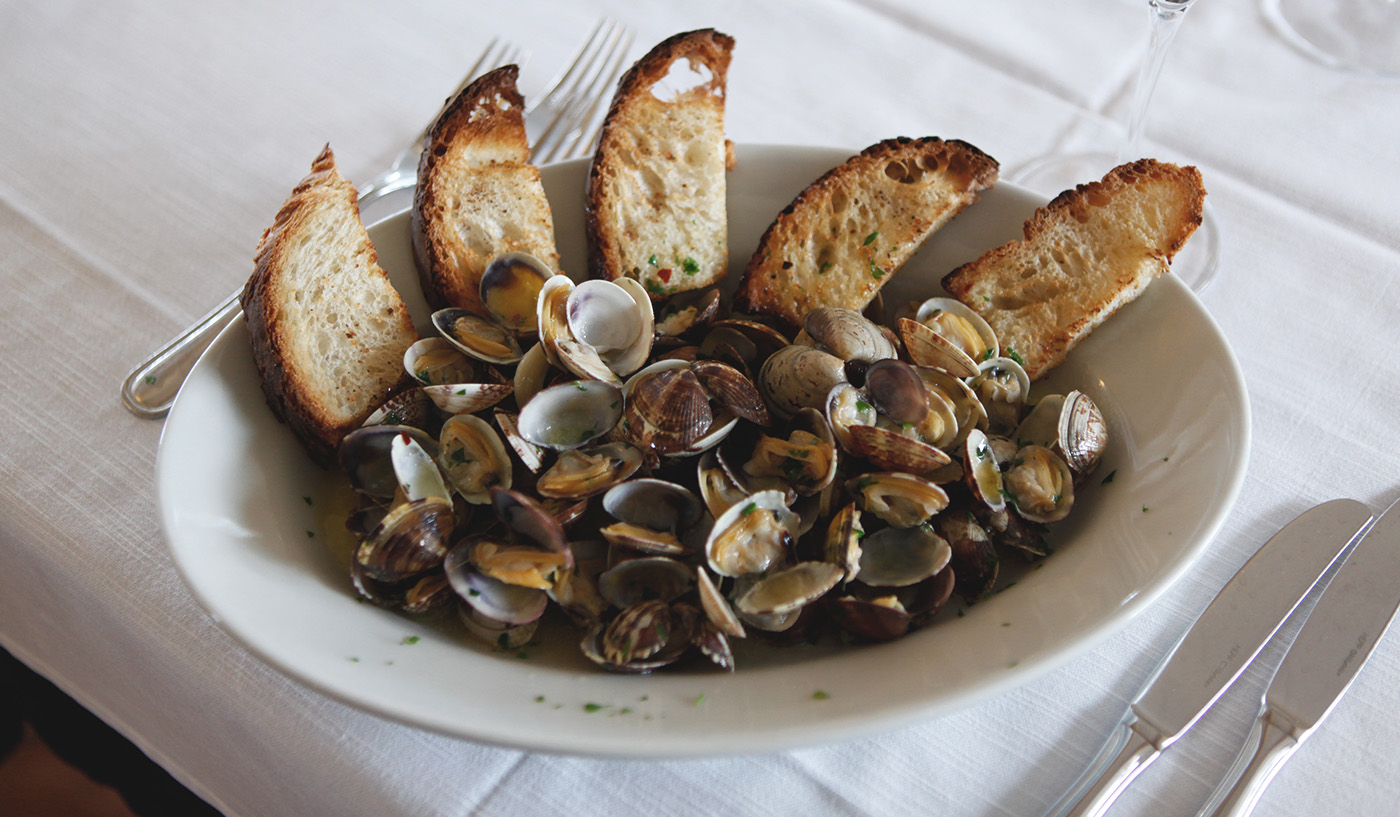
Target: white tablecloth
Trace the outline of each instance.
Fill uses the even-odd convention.
[[[736,37],[727,113],[728,136],[738,141],[859,147],[894,135],[960,137],[997,156],[1006,172],[1049,150],[1116,143],[1146,32],[1146,11],[1137,0],[1056,3],[839,0],[800,2],[355,3],[254,0],[238,3],[20,2],[0,6],[0,415],[0,643],[119,729],[190,787],[231,816],[781,813],[1035,815],[1076,778],[1153,668],[1235,570],[1279,526],[1316,501],[1348,495],[1381,509],[1400,494],[1400,331],[1400,191],[1400,84],[1326,69],[1286,45],[1253,2],[1202,2],[1185,20],[1151,111],[1143,153],[1199,165],[1226,242],[1223,274],[1202,298],[1242,362],[1253,412],[1254,444],[1246,484],[1220,535],[1182,581],[1111,639],[1015,690],[943,717],[868,739],[774,755],[682,762],[627,762],[521,753],[419,731],[336,703],[260,662],[209,620],[180,579],[158,529],[152,469],[161,425],[127,415],[115,393],[128,368],[243,281],[259,234],[326,141],[351,179],[372,178],[425,122],[488,41],[498,34],[533,50],[522,84],[537,87],[601,15],[617,15],[638,31],[634,56],[674,32],[711,25]],[[1400,637],[1385,640],[1333,716],[1278,775],[1257,814],[1393,814],[1400,799]],[[1274,647],[1193,731],[1136,782],[1115,815],[1193,815],[1236,754],[1280,650]]]

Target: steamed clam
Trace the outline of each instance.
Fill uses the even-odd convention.
[[[732,639],[754,634],[767,644],[790,644],[837,635],[846,640],[886,641],[931,623],[954,592],[971,605],[1014,581],[1017,562],[1045,557],[1047,527],[1070,513],[1077,489],[1104,455],[1108,437],[1103,413],[1084,392],[1034,396],[1023,368],[974,312],[944,298],[910,302],[888,327],[852,310],[814,309],[795,338],[748,316],[727,314],[728,302],[717,288],[691,292],[657,305],[632,280],[575,282],[525,255],[498,257],[483,280],[478,311],[443,310],[434,316],[440,336],[415,343],[403,360],[414,380],[343,441],[339,456],[357,497],[347,525],[358,540],[350,572],[356,593],[377,606],[418,615],[452,603],[464,629],[499,648],[512,649],[536,639],[553,606],[579,628],[583,655],[607,671],[643,674],[689,660],[734,669]]]

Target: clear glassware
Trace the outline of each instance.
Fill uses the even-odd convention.
[[[1385,77],[1400,77],[1400,3],[1395,0],[1263,0],[1264,13],[1284,38],[1308,55],[1332,67]]]
[[[1107,151],[1047,155],[1032,161],[1011,175],[1009,180],[1049,196],[1082,183],[1098,179],[1118,164],[1142,158],[1141,143],[1147,112],[1171,43],[1194,0],[1148,0],[1150,15],[1150,42],[1139,71],[1126,133],[1116,153]],[[1172,262],[1172,272],[1197,293],[1204,291],[1218,273],[1221,240],[1213,209],[1207,201],[1202,225]]]

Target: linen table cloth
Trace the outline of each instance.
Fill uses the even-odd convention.
[[[1400,285],[1400,83],[1326,68],[1287,45],[1255,3],[1204,0],[1184,20],[1150,111],[1142,153],[1201,167],[1224,241],[1222,272],[1201,298],[1230,341],[1248,380],[1254,443],[1245,486],[1222,531],[1184,578],[1125,627],[1020,688],[935,719],[852,741],[774,754],[680,761],[623,761],[531,753],[476,744],[396,724],[329,699],[257,660],[206,616],[179,577],[158,528],[153,473],[160,424],[128,416],[115,393],[125,371],[246,279],[257,239],[322,145],[330,142],[347,177],[370,179],[418,132],[493,36],[529,47],[522,90],[538,89],[601,16],[617,16],[637,32],[632,58],[676,31],[712,26],[736,37],[725,119],[733,141],[861,148],[895,135],[963,138],[998,158],[1005,177],[1045,152],[1118,145],[1146,35],[1146,2],[1090,0],[1057,3],[822,0],[759,3],[483,2],[198,4],[21,0],[0,6],[0,409],[0,643],[129,737],[194,791],[231,817],[342,815],[1041,814],[1080,774],[1152,670],[1238,567],[1284,522],[1321,500],[1348,495],[1381,510],[1400,494]],[[1256,814],[1393,814],[1400,799],[1400,640],[1382,642],[1340,707],[1277,776]],[[1194,815],[1237,753],[1282,647],[1275,644],[1198,725],[1135,783],[1114,809],[1116,815]]]

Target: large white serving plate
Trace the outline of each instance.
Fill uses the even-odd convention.
[[[222,626],[268,663],[334,697],[391,719],[474,740],[547,751],[641,757],[697,756],[768,751],[868,734],[938,715],[1017,686],[1098,642],[1152,602],[1194,562],[1220,527],[1242,484],[1251,433],[1242,373],[1216,324],[1185,286],[1166,275],[1076,349],[1046,385],[1084,390],[1104,409],[1114,440],[1097,474],[1080,492],[1073,515],[1054,534],[1055,553],[999,594],[968,608],[955,600],[933,625],[892,644],[774,648],[742,644],[737,672],[728,674],[698,666],[647,676],[613,676],[585,663],[567,626],[543,631],[545,643],[516,654],[476,642],[448,620],[418,620],[357,602],[343,556],[327,543],[345,536],[333,509],[345,502],[343,479],[313,466],[264,403],[242,322],[228,328],[200,362],[179,395],[161,438],[157,475],[161,522],[180,570],[197,597]],[[733,280],[773,217],[808,183],[849,156],[847,149],[740,146],[728,187]],[[884,288],[889,300],[938,294],[940,276],[991,247],[1019,237],[1022,221],[1044,200],[1002,183],[945,228]],[[577,276],[584,268],[582,196],[585,162],[544,168],[564,268]],[[413,308],[420,308],[405,212],[370,227],[382,261]]]

